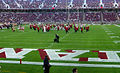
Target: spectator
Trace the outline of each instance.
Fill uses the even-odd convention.
[[[77,68],[73,68],[72,72],[74,73],[78,73],[78,72]]]
[[[51,66],[49,63],[48,56],[45,56],[44,63],[43,67],[44,73],[49,73],[49,70]]]

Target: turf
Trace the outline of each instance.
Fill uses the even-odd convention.
[[[7,30],[7,29],[0,30],[0,47],[3,48],[21,48],[38,49],[61,49],[61,51],[74,49],[79,50],[91,50],[89,51],[96,50],[101,50],[116,51],[120,51],[120,43],[115,44],[113,41],[120,41],[120,38],[116,38],[111,39],[110,36],[118,36],[120,37],[120,27],[118,27],[114,25],[90,25],[90,31],[88,32],[84,31],[82,34],[80,31],[76,32],[75,33],[73,29],[70,30],[68,34],[66,34],[64,30],[57,31],[52,30],[49,32],[43,33],[41,29],[40,32],[39,32],[32,30],[30,30],[28,25],[25,25],[25,31],[20,31],[17,29],[16,28],[16,32],[12,32],[12,30],[11,29]],[[9,64],[0,64],[2,67],[2,73],[39,73],[43,73],[42,66],[30,65]],[[79,72],[77,73],[107,73],[105,72],[114,73],[119,73],[120,70],[116,68],[91,68],[77,67]],[[23,61],[31,61],[42,62],[38,51],[36,52],[32,51],[32,52],[27,54],[25,58],[23,58]],[[49,73],[70,73],[73,67],[67,67],[53,66],[50,71],[52,71]],[[76,57],[97,57],[97,54],[93,52],[91,52],[89,53],[83,54]],[[92,63],[96,64],[99,62],[81,62],[63,61],[51,61],[49,62],[54,62],[75,63]],[[53,43],[53,39],[55,38],[55,33],[57,33],[60,37],[60,43]],[[110,31],[116,34],[110,34],[112,35],[106,34],[108,33],[104,31]],[[98,63],[101,64],[120,64],[120,63]],[[5,60],[7,59],[1,58],[0,59],[1,60]],[[12,60],[17,60],[15,59],[9,59]],[[14,68],[9,68],[12,66]],[[120,54],[118,54],[119,55],[120,57]],[[62,70],[63,69],[65,70]]]
[[[24,65],[10,64],[2,64],[1,67],[2,65],[2,69],[0,69],[2,71],[0,73],[43,73],[43,69],[42,66],[34,65]],[[78,69],[78,73],[108,73],[106,72],[111,73],[119,73],[120,71],[120,69],[118,68],[96,68],[82,67],[76,67]],[[72,73],[72,69],[75,68],[75,67],[69,67],[65,66],[67,67],[52,66],[50,69],[50,73]]]

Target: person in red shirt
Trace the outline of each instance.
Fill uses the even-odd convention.
[[[36,25],[34,23],[33,28],[35,31],[36,29]]]
[[[71,27],[69,28],[72,28],[72,24],[68,25]]]
[[[68,32],[68,26],[65,26],[66,35]]]
[[[57,28],[58,32],[60,28],[59,27],[58,25]]]
[[[37,27],[38,33],[39,31],[39,27]]]
[[[81,27],[81,31],[83,34],[83,27]]]
[[[74,29],[76,33],[78,31],[78,27],[75,26]]]
[[[47,30],[49,33],[50,27],[50,26],[47,26]]]
[[[87,33],[89,28],[89,27],[87,25],[86,30]]]
[[[32,25],[30,25],[30,29],[32,29]]]
[[[88,27],[88,32],[89,30],[89,25]]]

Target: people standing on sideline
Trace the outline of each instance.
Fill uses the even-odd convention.
[[[78,73],[78,72],[77,68],[73,68],[72,73]]]
[[[45,56],[43,67],[44,73],[49,73],[49,70],[51,66],[49,63],[48,56]]]

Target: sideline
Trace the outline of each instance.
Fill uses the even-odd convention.
[[[120,25],[116,25],[114,26],[120,27]]]
[[[72,66],[85,67],[98,67],[111,68],[120,68],[120,65],[108,64],[110,65],[106,64],[86,64],[72,63],[55,63],[51,62],[50,64],[54,66]],[[34,62],[22,61],[22,64],[26,64],[35,65],[43,65],[43,62]],[[0,63],[9,63],[16,64],[20,64],[20,61],[16,61],[4,60],[0,60]]]

